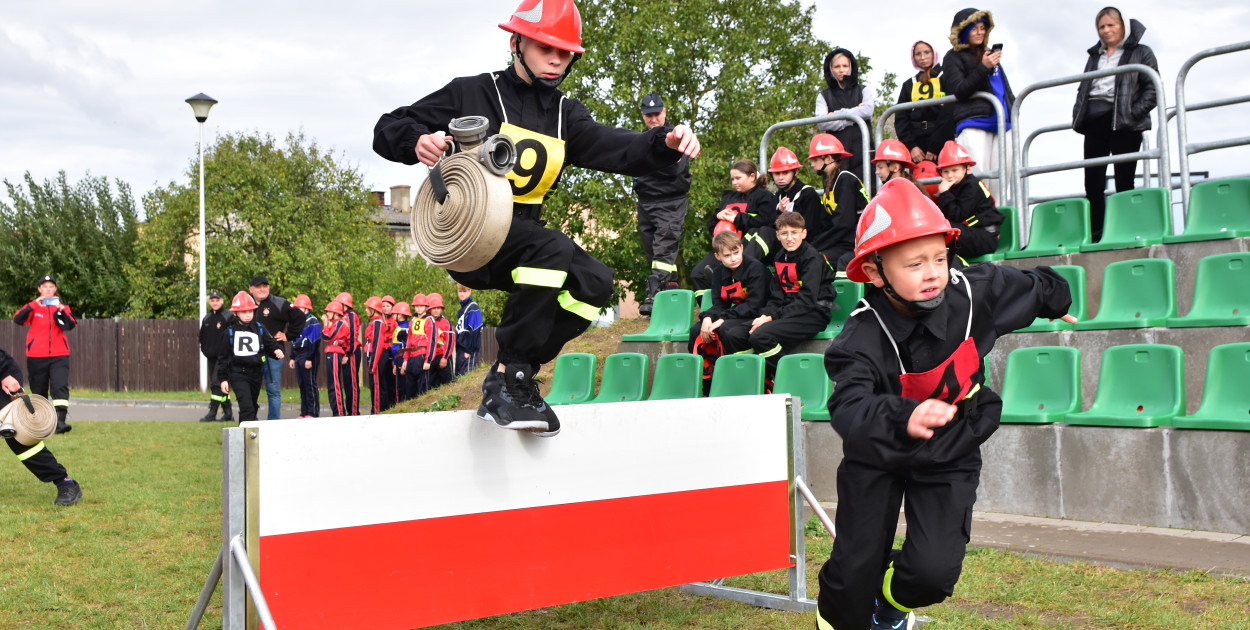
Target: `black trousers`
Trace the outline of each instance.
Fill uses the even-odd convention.
[[[831,306],[820,311],[816,311],[793,317],[778,319],[763,324],[750,334],[749,343],[755,353],[766,358],[766,378],[772,378],[775,374],[778,361],[795,345],[812,337],[825,329],[831,318]]]
[[[68,477],[67,471],[56,459],[47,447],[45,441],[32,446],[23,445],[14,438],[7,438],[6,441],[14,454],[21,459],[24,466],[42,482],[59,483]]]
[[[229,398],[221,389],[221,383],[215,379],[217,359],[216,357],[207,357],[207,373],[209,376],[209,387],[210,401],[223,405],[229,403]],[[210,406],[210,410],[214,412],[218,408],[215,406]]]
[[[319,392],[317,385],[317,379],[320,361],[314,356],[310,356],[311,368],[304,368],[304,360],[295,360],[295,373],[300,391],[301,411],[300,416],[318,417],[320,410]]]
[[[456,362],[455,371],[457,377],[461,376],[475,368],[479,362],[479,351],[471,352],[467,358],[464,352],[457,351],[459,355]]]
[[[239,406],[239,414],[238,418],[239,422],[257,420],[258,399],[260,391],[264,388],[264,377],[260,366],[244,371],[232,370],[229,375],[228,382],[230,388],[234,394]]]
[[[347,388],[346,391],[349,400],[348,405],[349,415],[359,415],[360,384],[360,380],[359,376],[361,363],[361,349],[359,348],[348,354],[349,360],[347,368],[349,371],[349,377],[343,380]]]
[[[837,482],[839,502],[835,518],[836,536],[831,555],[819,571],[818,613],[836,630],[868,629],[876,597],[910,609],[936,604],[950,596],[958,580],[970,533],[972,513],[981,466],[980,451],[975,451],[953,464],[933,468],[887,471],[844,458],[838,469]],[[891,551],[903,497],[908,534],[900,551]]]
[[[446,367],[439,367],[439,362],[442,357],[434,357],[431,363],[431,367],[428,372],[429,384],[429,389],[451,383],[455,378],[453,362],[452,358],[448,357]]]
[[[1090,100],[1086,110],[1087,129],[1084,134],[1084,158],[1088,159],[1139,151],[1142,144],[1142,132],[1128,129],[1112,130],[1113,116],[1111,103]],[[1085,167],[1085,188],[1090,207],[1090,224],[1093,241],[1101,240],[1105,219],[1106,198],[1105,194],[1107,166]],[[1115,190],[1121,192],[1134,189],[1137,162],[1123,162],[1114,165]]]
[[[349,377],[350,365],[342,362],[344,354],[327,352],[325,356],[328,398],[329,406],[333,416],[338,417],[352,415],[349,409],[350,401],[349,397],[350,393],[347,389]]]
[[[371,394],[371,412],[376,414],[386,410],[396,404],[396,380],[391,370],[393,363],[392,352],[388,349],[382,351],[382,356],[377,360],[377,373],[368,372],[368,381]],[[367,365],[372,365],[373,361],[369,361]]]
[[[27,357],[27,363],[29,379],[30,392],[48,398],[60,413],[64,413],[69,404],[69,355],[54,357]]]
[[[684,223],[688,209],[688,199],[684,196],[665,199],[638,200],[637,205],[638,228],[645,256],[652,265],[652,274],[660,278],[662,288],[665,283],[678,281],[675,268]]]
[[[543,223],[528,216],[515,215],[504,243],[494,259],[481,268],[470,272],[449,272],[454,280],[474,289],[495,289],[509,292],[496,334],[499,347],[498,360],[504,364],[515,363],[543,364],[552,361],[567,342],[583,333],[610,299],[613,289],[613,271],[601,262],[593,258],[563,233],[543,227]]]
[[[955,255],[968,259],[992,253],[997,249],[999,242],[997,235],[991,233],[980,227],[961,225],[957,225],[961,232],[952,246]]]

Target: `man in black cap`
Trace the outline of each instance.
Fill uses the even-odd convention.
[[[655,294],[662,290],[678,287],[676,261],[679,250],[681,235],[688,205],[687,195],[690,185],[689,157],[683,155],[677,162],[659,169],[650,174],[635,178],[634,191],[638,198],[637,208],[639,229],[644,252],[651,266],[651,273],[646,282],[647,295],[640,306],[640,314],[650,316]],[[666,108],[660,96],[654,92],[642,97],[640,107],[646,129],[666,126]]]
[[[208,361],[208,375],[215,375],[217,358],[224,350],[224,346],[229,342],[225,331],[233,314],[224,307],[223,295],[218,291],[212,291],[208,297],[209,311],[202,321],[199,333],[199,348]],[[233,421],[233,414],[228,395],[221,391],[220,382],[210,376],[209,382],[210,406],[208,414],[201,418],[201,422],[216,422],[216,413],[220,405],[222,411],[221,422]]]
[[[299,336],[303,328],[305,318],[302,312],[292,307],[291,303],[283,298],[270,294],[270,283],[264,275],[257,275],[250,282],[249,292],[257,302],[256,320],[264,330],[273,336],[279,343],[284,354],[287,352],[286,342]],[[268,402],[268,419],[272,420],[280,418],[281,408],[281,378],[283,361],[271,361],[264,362],[263,373]]]

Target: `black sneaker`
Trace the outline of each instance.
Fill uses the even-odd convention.
[[[541,395],[537,382],[531,378],[530,381],[530,404],[534,406],[545,418],[548,426],[547,430],[535,432],[538,437],[552,437],[558,434],[561,429],[559,420],[551,406],[549,406]],[[533,366],[533,373],[539,372],[539,366]]]
[[[67,480],[58,486],[58,493],[55,501],[55,505],[62,506],[70,506],[74,505],[81,499],[82,495],[81,486],[75,481],[71,480]]]
[[[544,415],[530,402],[533,371],[528,364],[514,364],[505,366],[505,372],[501,374],[497,371],[498,363],[496,363],[483,381],[482,390],[483,397],[477,413],[477,417],[493,422],[501,427],[514,430],[549,431],[549,427]]]
[[[901,611],[889,604],[877,600],[872,618],[871,630],[911,630],[915,623],[915,616],[910,612]]]

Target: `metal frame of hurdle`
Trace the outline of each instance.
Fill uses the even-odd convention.
[[[345,627],[346,612],[335,618],[337,589],[307,580],[344,582],[344,570],[377,570],[376,562],[392,562],[385,583],[417,594],[400,604],[405,610],[358,621],[368,627],[418,627],[673,586],[692,594],[709,595],[769,608],[798,612],[814,610],[815,602],[807,597],[803,506],[806,501],[832,534],[834,525],[803,481],[805,447],[797,397],[773,395],[578,406],[560,409],[566,432],[550,441],[500,429],[473,418],[471,411],[344,418],[249,423],[223,431],[223,499],[222,546],[185,628],[196,629],[219,581],[223,586],[223,629],[302,627]],[[472,593],[492,578],[449,585],[476,560],[452,553],[421,568],[424,550],[359,564],[347,554],[336,563],[337,552],[369,554],[352,536],[396,536],[402,543],[419,545],[425,523],[451,522],[440,531],[474,531],[463,523],[481,518],[566,518],[569,507],[589,506],[604,528],[605,549],[660,543],[654,558],[639,560],[628,581],[583,555],[561,564],[557,557],[548,573],[529,567],[540,575],[572,573],[568,582],[583,590],[565,590],[531,600],[484,604]],[[329,456],[369,460],[377,436],[388,437],[389,448],[402,450],[432,436],[461,446],[425,446],[424,454],[445,452],[452,471],[427,492],[434,503],[469,502],[429,518],[404,521],[405,505],[384,508],[398,513],[374,517],[369,497],[356,497],[355,488],[368,488],[369,472],[362,470],[359,479],[340,479],[348,467]],[[554,495],[541,483],[503,483],[507,491],[498,491],[500,480],[513,481],[517,466],[569,466],[587,467],[587,479],[569,482],[603,494],[519,507],[508,502],[534,488]],[[716,502],[758,496],[767,496],[756,510],[741,505],[742,519],[727,518],[714,529],[732,538],[707,537],[705,492]],[[724,577],[787,568],[789,588],[785,595],[726,586]],[[693,425],[668,445],[665,434],[639,438],[636,419]],[[343,500],[309,508],[308,498],[328,485],[316,478],[321,469],[344,488]],[[622,474],[622,467],[648,439],[655,441],[650,473]],[[646,520],[648,501],[658,497],[674,517]],[[352,611],[377,607],[371,603],[352,599]],[[491,454],[465,463],[466,452]],[[724,554],[726,541],[731,541],[740,554]],[[329,453],[317,449],[336,442],[342,447]],[[504,496],[499,506],[472,502],[492,500]],[[655,531],[643,532],[638,523],[653,523]],[[314,489],[293,488],[305,479]],[[785,504],[785,519],[773,513]],[[421,604],[439,609],[426,615]],[[261,510],[266,499],[276,507]],[[450,602],[463,594],[467,603]],[[464,547],[479,547],[473,538]],[[341,598],[360,597],[345,591]]]

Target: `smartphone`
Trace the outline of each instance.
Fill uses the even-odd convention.
[[[1001,43],[995,43],[991,48],[991,52],[997,52],[1002,50],[1003,48],[1003,44]]]
[[[45,306],[52,306],[60,304],[60,299],[56,295],[51,297],[43,298],[41,304]]]

